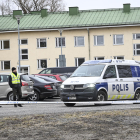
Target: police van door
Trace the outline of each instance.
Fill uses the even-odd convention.
[[[128,65],[117,65],[117,67],[119,78],[119,85],[120,99],[133,99],[134,97],[134,85],[132,76],[131,67]]]
[[[116,70],[116,66],[115,65],[112,65],[108,66],[103,77],[103,82],[106,82],[108,85],[108,100],[114,100],[118,99],[118,98],[120,94],[118,90],[118,78]]]

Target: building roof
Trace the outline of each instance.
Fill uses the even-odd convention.
[[[117,9],[113,9],[93,10],[85,10],[79,11],[79,14],[77,15],[69,15],[69,11],[60,12],[50,13],[45,17],[41,18],[41,13],[27,14],[23,15],[22,20],[21,18],[20,29],[23,30],[32,30],[49,29],[68,28],[72,28],[91,27],[112,26],[117,26],[121,25],[125,26],[130,25],[135,25],[140,24],[140,7],[136,8],[131,8],[129,13],[127,13],[123,12],[123,8]],[[6,15],[4,16],[0,16],[0,32],[5,31],[17,31],[17,23],[16,19],[13,18],[13,15]]]

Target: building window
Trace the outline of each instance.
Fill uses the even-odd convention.
[[[140,55],[140,44],[134,44],[133,48],[134,46],[134,55]]]
[[[133,34],[133,39],[140,39],[140,34]]]
[[[59,58],[57,58],[56,61],[56,67],[59,67]]]
[[[21,49],[21,60],[28,60],[28,49]]]
[[[123,44],[123,35],[115,35],[113,36],[114,40],[114,45],[119,45]]]
[[[94,44],[95,46],[99,46],[104,45],[104,36],[94,36]]]
[[[42,48],[47,47],[46,43],[47,45],[46,40],[47,39],[43,38],[41,39],[37,39],[37,46],[38,48]]]
[[[85,63],[85,58],[75,58],[75,65],[76,67],[80,66],[84,61]]]
[[[56,47],[61,47],[61,39],[62,39],[62,47],[65,47],[65,38],[61,38],[56,38]]]
[[[96,57],[93,59],[98,60],[104,60],[104,57]]]
[[[27,45],[28,44],[28,40],[26,39],[21,39],[20,42],[21,45]]]
[[[124,56],[114,56],[114,59],[124,59]]]
[[[1,40],[0,43],[0,49],[3,50],[10,49],[10,41],[8,40]]]
[[[10,61],[1,61],[1,70],[10,70]]]
[[[75,37],[75,46],[84,46],[84,37],[82,36],[80,37]]]
[[[47,68],[47,60],[45,59],[41,59],[39,60],[38,61],[38,68],[40,69]]]

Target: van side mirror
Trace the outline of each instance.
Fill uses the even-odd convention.
[[[104,75],[103,79],[106,79],[115,77],[115,75],[111,73],[107,73],[109,74]]]

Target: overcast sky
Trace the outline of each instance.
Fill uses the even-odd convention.
[[[124,3],[130,3],[131,5],[131,7],[140,7],[140,0],[62,0],[65,2],[66,6],[66,10],[68,11],[68,7],[77,6],[79,7],[79,10],[83,10],[96,9],[100,9],[115,8],[122,8]],[[15,10],[18,9],[15,5],[12,6]],[[0,4],[2,1],[4,2],[5,0],[0,0]],[[13,0],[9,0],[11,1]]]
[[[140,7],[140,0],[64,0],[66,4],[66,10],[68,10],[68,7],[74,6],[78,6],[80,10],[96,9],[100,9],[115,8],[122,8],[124,3],[130,3],[131,5],[131,7]]]

